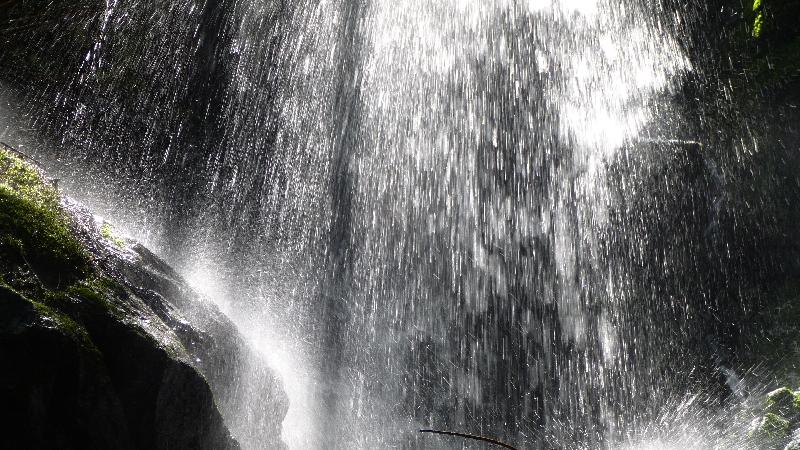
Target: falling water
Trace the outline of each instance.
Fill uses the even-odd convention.
[[[675,39],[657,18],[671,16],[663,10],[630,2],[430,2],[410,0],[399,2],[369,4],[360,25],[365,31],[364,57],[360,72],[359,121],[348,164],[350,217],[349,267],[346,284],[343,371],[337,409],[354,411],[334,427],[345,432],[341,447],[375,448],[404,442],[403,430],[426,425],[506,436],[511,442],[596,446],[611,434],[615,418],[641,389],[616,379],[624,374],[628,342],[620,342],[621,311],[628,292],[629,268],[619,265],[605,241],[618,236],[608,217],[614,203],[609,170],[622,151],[647,152],[646,145],[624,147],[639,138],[669,91],[690,68]]]
[[[596,448],[621,442],[650,429],[670,404],[686,405],[695,361],[685,350],[703,337],[673,331],[703,321],[693,302],[704,295],[696,274],[704,263],[702,235],[709,225],[705,179],[697,146],[680,141],[672,95],[692,68],[685,50],[684,17],[667,3],[626,0],[439,0],[351,1],[219,0],[167,2],[107,1],[88,52],[76,65],[66,61],[68,83],[36,92],[39,127],[62,138],[57,150],[43,156],[65,180],[66,189],[159,250],[219,303],[283,378],[291,403],[282,438],[293,448],[433,448],[462,445],[414,433],[421,426],[491,435],[526,448]],[[259,448],[258,436],[248,435],[244,422],[238,437],[245,448]],[[81,181],[98,177],[110,182],[100,186]]]

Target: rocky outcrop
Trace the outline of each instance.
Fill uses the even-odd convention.
[[[240,441],[257,442],[259,448],[281,448],[280,427],[288,406],[284,392],[263,361],[248,348],[232,323],[211,304],[189,288],[179,274],[140,244],[116,237],[110,224],[98,223],[88,210],[59,196],[39,171],[8,150],[0,150],[0,361],[0,397],[3,401],[0,425],[0,448],[236,449]]]
[[[119,238],[112,234],[104,237],[106,242],[95,251],[105,256],[98,261],[104,271],[123,283],[133,303],[143,302],[158,321],[167,326],[169,339],[175,339],[191,358],[191,362],[207,379],[228,426],[235,437],[258,448],[280,449],[284,446],[280,439],[281,424],[288,408],[287,399],[275,376],[262,359],[247,346],[231,321],[214,306],[194,292],[176,271],[141,244],[129,241],[119,246]],[[87,211],[78,217],[83,217],[88,229],[96,226]],[[163,331],[155,331],[161,336]]]
[[[800,449],[800,392],[796,392],[786,387],[782,387],[766,394],[763,411],[753,420],[749,434],[750,442],[755,448],[772,449],[782,449],[791,450]]]

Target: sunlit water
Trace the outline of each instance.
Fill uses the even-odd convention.
[[[281,436],[290,448],[461,448],[461,442],[418,435],[416,429],[432,427],[495,436],[523,448],[707,448],[719,439],[695,392],[671,392],[671,383],[692,365],[681,336],[673,337],[661,314],[669,313],[676,329],[698,320],[689,276],[699,261],[691,249],[697,237],[691,225],[673,230],[676,250],[648,260],[662,214],[675,207],[672,197],[651,202],[648,180],[658,179],[664,191],[690,190],[692,179],[658,172],[676,146],[664,144],[670,139],[670,96],[692,68],[681,48],[681,16],[655,2],[582,0],[408,0],[361,2],[330,0],[289,3],[258,0],[227,2],[218,29],[204,30],[206,3],[182,2],[152,6],[121,0],[107,2],[96,40],[72,82],[91,91],[105,77],[124,81],[125,67],[141,67],[153,84],[141,89],[134,104],[144,112],[144,133],[123,133],[113,112],[92,120],[90,107],[65,94],[56,96],[73,113],[63,125],[65,143],[78,143],[72,153],[50,156],[66,190],[169,258],[197,289],[216,300],[282,379],[291,403]],[[218,89],[207,98],[208,110],[179,100],[204,86],[193,73],[213,72]],[[208,32],[219,32],[218,65],[198,68],[191,55],[203,54]],[[259,448],[259,440],[243,431],[239,438],[244,448]],[[110,177],[109,184],[85,182],[99,172]]]
[[[410,1],[372,3],[364,14],[365,53],[361,83],[361,116],[348,173],[352,180],[352,271],[346,303],[349,313],[344,368],[349,385],[340,387],[339,410],[347,411],[333,428],[345,431],[340,446],[372,448],[409,443],[405,430],[423,425],[500,434],[522,444],[597,445],[620,431],[616,415],[642,391],[659,388],[626,375],[631,343],[623,341],[617,331],[626,325],[622,308],[628,298],[629,268],[610,255],[606,240],[615,233],[607,217],[613,199],[607,171],[627,143],[638,138],[661,100],[690,68],[673,36],[660,27],[659,11],[633,3]],[[656,371],[659,363],[649,360],[636,362]]]

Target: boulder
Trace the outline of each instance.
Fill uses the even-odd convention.
[[[193,291],[176,271],[139,243],[117,237],[109,224],[98,222],[88,209],[60,196],[37,167],[8,151],[0,149],[0,357],[5,367],[0,373],[0,398],[4,399],[0,427],[0,448],[238,449],[237,437],[261,448],[283,448],[279,431],[288,406],[284,391],[263,360],[248,347],[232,323],[209,301]]]

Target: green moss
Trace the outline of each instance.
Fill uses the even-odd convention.
[[[797,19],[800,12],[800,0],[754,0],[749,8],[744,4],[743,16],[749,29],[751,37],[757,40],[765,40],[779,45],[788,40],[800,30]]]
[[[767,413],[765,416],[760,428],[760,431],[763,436],[770,439],[781,439],[786,437],[789,435],[790,423],[789,421],[773,413]]]
[[[79,281],[62,291],[54,291],[49,293],[48,298],[48,303],[55,305],[62,305],[76,299],[115,314],[119,313],[118,306],[108,300],[115,297],[115,290],[123,289],[109,278],[101,277],[97,277]]]
[[[63,331],[70,336],[80,341],[86,347],[97,351],[86,329],[67,315],[57,310],[52,308],[45,304],[34,301],[28,299],[40,315],[45,319],[53,322],[59,330]]]
[[[92,341],[90,336],[85,327],[66,314],[44,303],[32,300],[23,294],[17,291],[0,279],[0,286],[11,291],[19,301],[23,301],[29,303],[37,314],[43,325],[60,331],[80,343],[82,347],[97,354],[101,354]]]
[[[102,306],[109,308],[110,306],[105,294],[102,290],[102,288],[97,281],[93,281],[89,282],[80,282],[71,286],[65,291],[69,294]]]
[[[792,420],[800,417],[800,394],[796,393],[787,387],[782,387],[767,394],[766,407],[766,411],[780,416],[787,419]]]
[[[67,286],[77,279],[82,278],[90,272],[90,259],[83,246],[76,238],[70,226],[70,218],[60,205],[58,192],[48,184],[37,170],[8,151],[0,150],[0,270],[7,275],[16,267],[29,269],[41,284],[50,287]]]
[[[102,236],[107,240],[111,242],[118,247],[123,248],[125,245],[125,241],[119,237],[114,234],[112,225],[108,223],[104,223],[100,230]]]
[[[0,149],[0,183],[4,184],[28,198],[44,206],[52,207],[58,205],[59,197],[55,189],[47,183],[43,176],[36,168],[8,150]]]
[[[109,278],[94,276],[89,255],[73,231],[70,216],[61,206],[59,192],[47,183],[40,171],[9,151],[0,149],[0,276],[5,284],[29,298],[38,299],[36,305],[49,317],[65,327],[78,330],[77,325],[69,316],[77,317],[88,308],[116,313],[116,307],[109,301],[118,287]],[[116,244],[121,240],[113,236],[110,229],[104,229],[104,236]]]
[[[727,52],[734,69],[725,76],[725,82],[733,88],[734,101],[739,104],[742,111],[749,111],[750,115],[759,113],[752,110],[763,106],[764,94],[779,100],[780,105],[800,100],[800,24],[797,18],[800,13],[800,0],[754,0],[750,2],[744,2],[740,14],[743,20],[729,28],[731,39]]]
[[[770,407],[775,405],[790,404],[794,401],[795,394],[790,388],[786,387],[782,387],[767,393],[767,406]]]

